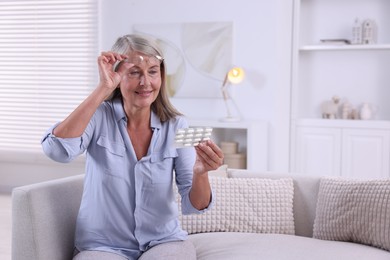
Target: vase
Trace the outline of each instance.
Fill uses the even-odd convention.
[[[363,103],[363,104],[360,111],[360,118],[363,120],[367,120],[372,118],[372,111],[371,106],[367,103]]]

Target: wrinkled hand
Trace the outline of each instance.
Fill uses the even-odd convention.
[[[203,174],[209,171],[214,170],[215,170],[222,165],[224,157],[222,150],[213,142],[213,141],[209,140],[208,141],[200,143],[199,145],[195,147],[196,153],[197,154],[196,161],[193,168],[194,174]]]
[[[120,65],[116,72],[113,70],[113,66],[117,61],[121,61],[127,58],[127,55],[123,55],[113,52],[110,51],[106,52],[102,52],[98,58],[99,78],[100,80],[99,85],[109,90],[110,93],[116,89],[127,70],[134,65],[126,62],[125,62]]]

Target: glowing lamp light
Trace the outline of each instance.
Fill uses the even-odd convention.
[[[230,69],[227,76],[230,83],[231,82],[232,84],[236,84],[241,83],[245,76],[245,73],[243,69],[239,67],[235,67],[231,69]]]

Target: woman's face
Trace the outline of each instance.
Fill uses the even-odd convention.
[[[120,83],[120,88],[124,103],[137,108],[141,108],[150,107],[151,105],[156,99],[159,93],[162,82],[161,76],[160,65],[162,61],[162,58],[158,56],[150,56],[140,53],[132,53],[129,57],[126,62],[134,65],[128,68]]]

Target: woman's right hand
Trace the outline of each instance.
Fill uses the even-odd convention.
[[[120,82],[126,70],[132,66],[132,64],[124,62],[115,73],[114,69],[113,71],[113,66],[117,61],[121,61],[127,58],[127,55],[124,55],[109,51],[107,52],[102,52],[98,58],[99,76],[100,81],[98,86],[106,89],[109,95],[116,89]]]
[[[83,134],[96,110],[101,104],[118,86],[122,78],[128,70],[134,65],[124,61],[120,66],[117,71],[113,71],[113,66],[117,61],[121,61],[129,57],[113,52],[102,52],[98,59],[98,64],[100,81],[96,89],[62,122],[54,128],[53,133],[56,136],[62,138],[72,138],[79,137]]]

